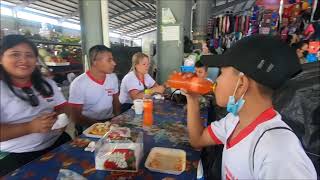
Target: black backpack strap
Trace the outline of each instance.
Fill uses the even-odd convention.
[[[254,161],[255,151],[258,144],[261,139],[266,132],[279,129],[283,129],[288,130],[294,133],[290,128],[286,127],[275,127],[268,129],[263,132],[258,139],[254,147],[253,152],[252,163],[253,169],[254,171]]]

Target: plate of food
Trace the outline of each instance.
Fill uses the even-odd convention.
[[[163,173],[178,175],[185,171],[186,165],[186,153],[184,150],[168,148],[159,147],[156,147],[152,148],[149,154],[145,163],[145,167],[152,171]]]
[[[84,131],[83,134],[87,136],[88,137],[96,138],[100,138],[104,136],[107,132],[109,132],[111,125],[111,123],[110,122],[106,122],[104,123],[96,123],[91,126]]]

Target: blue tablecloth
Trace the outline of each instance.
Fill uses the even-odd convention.
[[[89,141],[99,139],[87,138],[86,136],[82,135],[72,141],[61,146],[13,172],[5,177],[5,179],[31,179],[35,180],[39,179],[43,180],[56,179],[60,169],[68,169],[78,173],[83,176],[89,179],[162,179],[166,177],[170,177],[183,180],[196,179],[196,171],[199,159],[200,159],[200,152],[193,149],[188,142],[188,137],[186,125],[186,111],[182,105],[178,105],[168,101],[155,101],[154,110],[154,126],[149,130],[144,132],[144,156],[140,164],[139,171],[135,173],[102,171],[95,170],[94,153],[85,151],[84,150]],[[187,157],[186,171],[177,176],[168,174],[158,173],[150,171],[144,167],[144,163],[152,147],[166,147],[182,149],[186,151]],[[128,111],[112,119],[112,122],[124,127],[135,129],[142,130],[142,115],[135,115],[134,110],[128,110]]]

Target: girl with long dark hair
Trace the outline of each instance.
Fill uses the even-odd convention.
[[[4,175],[10,172],[36,158],[67,141],[71,138],[66,134],[61,132],[65,129],[52,130],[52,127],[56,120],[59,113],[67,113],[66,100],[56,85],[52,80],[44,78],[36,66],[38,55],[38,51],[35,45],[30,41],[21,35],[7,35],[2,40],[0,50],[0,142],[0,176]]]

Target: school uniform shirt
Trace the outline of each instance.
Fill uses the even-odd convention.
[[[88,72],[82,74],[73,80],[70,86],[69,100],[69,104],[72,106],[83,105],[82,111],[82,115],[93,119],[102,120],[112,117],[113,113],[113,96],[119,92],[118,87],[118,80],[117,76],[113,73],[114,74],[107,74],[105,80],[101,81],[97,80],[91,75],[90,71],[86,71]]]
[[[35,89],[30,83],[28,87],[32,88],[34,94],[38,97],[39,101],[39,106],[31,106],[28,102],[21,99],[14,94],[9,88],[6,83],[0,80],[0,90],[1,98],[0,120],[1,124],[13,124],[29,122],[42,114],[47,113],[52,113],[55,109],[60,108],[67,104],[66,100],[61,92],[58,88],[54,81],[46,79],[53,89],[54,96],[48,97],[44,97],[38,92]],[[17,153],[29,152],[42,150],[51,146],[58,138],[62,132],[52,131],[47,133],[34,133],[11,139],[6,141],[0,142],[0,151],[4,152]],[[22,93],[21,87],[13,87],[18,91],[16,92]]]
[[[289,127],[281,120],[281,116],[271,108],[263,113],[254,121],[245,128],[231,140],[229,139],[239,122],[239,117],[230,113],[224,118],[219,121],[215,121],[208,127],[208,131],[212,139],[218,144],[224,144],[224,147],[222,161],[222,179],[290,179],[317,179],[316,172],[312,162],[306,154],[299,140],[293,132],[285,129],[278,129],[266,132],[260,140],[256,148],[254,158],[253,157],[253,151],[259,137],[264,131],[273,127]]]
[[[121,84],[120,93],[119,99],[121,104],[127,103],[131,103],[132,104],[133,102],[130,96],[129,92],[134,90],[138,90],[141,91],[145,89],[145,87],[148,88],[150,88],[154,86],[155,84],[155,82],[149,74],[145,74],[144,77],[144,82],[141,82],[137,77],[134,72],[135,71],[131,71],[124,77]]]

